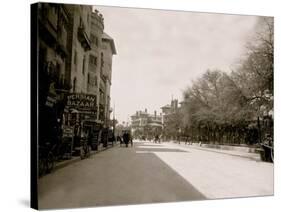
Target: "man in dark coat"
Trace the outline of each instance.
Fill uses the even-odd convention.
[[[126,132],[123,134],[123,142],[125,143],[126,147],[128,147],[129,139],[130,141],[129,134],[130,133]]]

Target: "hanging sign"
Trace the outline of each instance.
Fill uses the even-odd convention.
[[[74,94],[69,94],[67,98],[67,107],[72,108],[74,108],[80,111],[83,110],[89,111],[94,110],[96,110],[97,107],[96,102],[96,95],[82,94],[78,94],[72,93]]]

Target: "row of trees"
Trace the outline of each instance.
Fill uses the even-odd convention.
[[[173,124],[180,127],[184,133],[203,141],[226,143],[236,143],[245,142],[250,144],[255,143],[260,141],[264,135],[269,133],[272,137],[272,119],[268,118],[273,110],[273,94],[274,44],[274,31],[273,18],[267,18],[263,17],[258,20],[257,28],[257,32],[251,42],[247,43],[246,53],[241,59],[240,64],[230,73],[223,72],[222,70],[208,70],[188,88],[184,92],[184,103],[180,111],[178,122]]]

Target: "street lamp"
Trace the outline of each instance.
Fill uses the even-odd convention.
[[[178,134],[178,140],[180,145],[180,140],[181,132],[181,128],[179,126],[178,132],[179,136]]]

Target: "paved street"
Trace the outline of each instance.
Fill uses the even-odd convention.
[[[237,152],[235,157],[231,150],[229,155],[226,151],[215,150],[190,146],[180,145],[172,143],[169,143],[164,145],[170,148],[176,148],[189,151],[190,156],[187,154],[175,154],[173,153],[167,154],[160,152],[154,152],[157,156],[185,179],[193,185],[209,199],[243,197],[273,195],[274,177],[273,164],[256,160],[258,158],[258,154]]]
[[[152,203],[180,201],[197,200],[243,196],[273,195],[273,164],[258,161],[247,158],[213,152],[187,145],[179,145],[171,142],[167,143],[155,144],[151,142],[135,142],[134,148],[127,148],[118,146],[96,154],[85,160],[73,163],[44,177],[39,180],[39,208],[43,209],[52,208],[66,208],[113,205]]]

